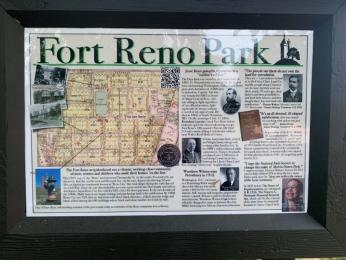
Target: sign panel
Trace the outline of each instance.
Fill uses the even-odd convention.
[[[199,214],[243,214],[307,212],[307,205],[312,49],[312,31],[192,30],[114,29],[55,29],[25,29],[25,64],[26,182],[27,216],[91,216],[114,215],[176,215]]]

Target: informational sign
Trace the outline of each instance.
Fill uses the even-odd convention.
[[[75,29],[25,29],[25,59],[26,190],[27,216],[95,216],[120,215],[248,214],[307,212],[312,51],[312,31],[232,30]]]

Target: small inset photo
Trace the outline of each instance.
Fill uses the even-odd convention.
[[[303,75],[301,74],[284,74],[283,77],[283,102],[302,102],[302,85]]]
[[[241,98],[239,94],[235,88],[233,87],[229,87],[225,88],[221,96],[220,104],[222,110],[225,114],[230,115],[234,114],[238,112],[241,106]]]
[[[182,138],[182,151],[183,149],[182,158],[182,163],[185,164],[201,163],[201,138]]]
[[[48,66],[37,65],[36,68],[35,76],[34,81],[34,85],[45,85],[61,87],[65,87],[66,85],[66,80],[67,72],[66,68],[60,68]]]
[[[36,180],[36,205],[61,205],[61,172],[59,168],[41,168],[36,170],[36,174],[35,172],[36,177],[35,182]]]
[[[32,130],[33,129],[51,128],[58,127],[63,127],[63,121],[61,104],[59,102],[55,102],[55,103],[31,105],[30,108],[30,118]]]
[[[300,178],[291,178],[289,179],[283,179],[282,182],[282,211],[285,212],[295,212],[304,211],[304,179]]]
[[[220,170],[220,191],[238,191],[239,189],[239,167],[221,167]]]
[[[41,104],[56,103],[60,103],[62,107],[62,108],[66,108],[66,102],[65,91],[64,87],[60,87],[50,86],[40,85],[32,89],[33,95],[33,104]]]
[[[241,133],[242,141],[245,141],[258,139],[263,138],[263,132],[262,127],[261,118],[259,110],[252,110],[248,111],[238,112],[239,118],[239,122]]]

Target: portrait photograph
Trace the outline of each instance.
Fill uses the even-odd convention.
[[[238,191],[239,189],[239,167],[221,167],[220,170],[220,191]]]
[[[182,147],[183,151],[182,156],[182,163],[185,164],[192,164],[201,163],[201,138],[182,138]]]
[[[302,88],[303,79],[303,75],[301,74],[284,74],[283,77],[283,102],[296,102],[301,103],[303,99]]]
[[[290,178],[288,179],[283,179],[282,182],[282,211],[285,212],[295,212],[304,211],[305,207],[304,206],[304,179],[302,178]]]
[[[233,87],[226,87],[223,91],[220,98],[220,107],[223,112],[224,113],[228,115],[232,115],[238,112],[241,106],[241,98],[239,92]]]

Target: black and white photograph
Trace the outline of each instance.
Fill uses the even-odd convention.
[[[53,85],[59,87],[64,87],[66,86],[66,82],[67,70],[64,68],[60,68],[47,66],[37,65],[36,68],[34,83],[34,87],[36,85]]]
[[[295,212],[304,211],[304,179],[300,178],[292,178],[290,179],[283,179],[282,182],[282,211],[285,212]]]
[[[33,129],[51,128],[58,127],[63,127],[63,119],[62,115],[61,104],[57,102],[54,103],[30,105],[30,117],[32,130]]]
[[[239,167],[221,167],[220,170],[220,191],[238,191],[239,189]]]
[[[182,138],[182,149],[183,147],[182,160],[183,164],[192,164],[201,163],[201,138]]]
[[[303,98],[302,91],[302,85],[303,75],[301,74],[284,74],[283,77],[283,102],[299,102],[301,103]]]
[[[233,87],[229,87],[225,88],[221,96],[220,104],[222,110],[225,114],[230,115],[234,114],[238,112],[241,106],[241,98],[239,94],[235,88]]]
[[[44,104],[53,103],[57,102],[61,104],[62,109],[66,109],[66,103],[65,88],[52,85],[40,85],[33,87],[32,91],[33,99],[33,104]]]

